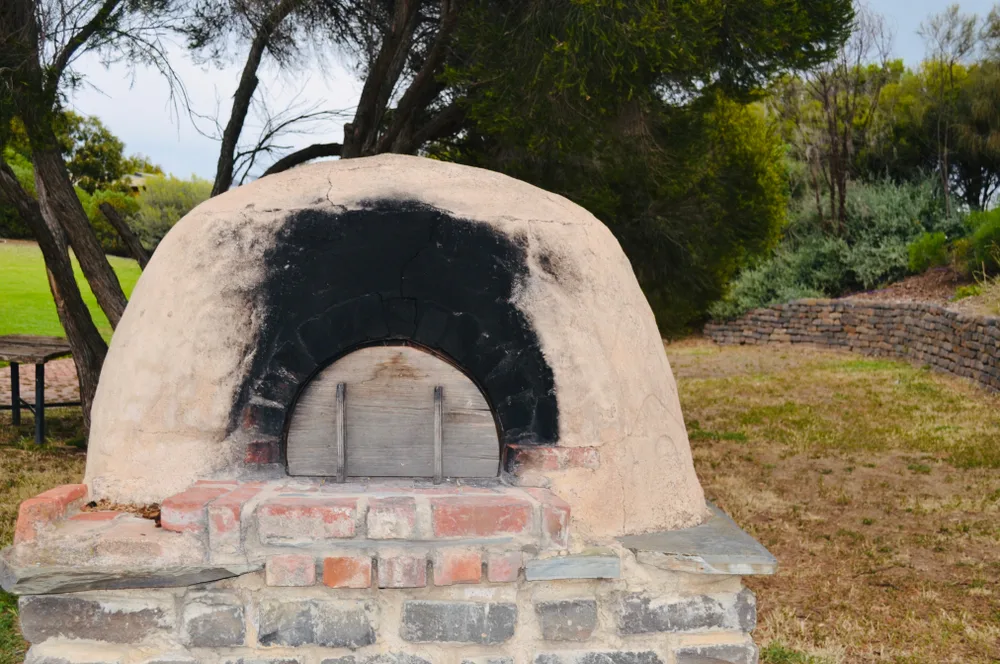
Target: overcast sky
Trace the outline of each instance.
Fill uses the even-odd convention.
[[[132,78],[123,65],[106,69],[94,58],[80,60],[76,67],[89,85],[71,94],[71,105],[77,112],[97,116],[125,142],[127,153],[144,153],[168,172],[184,177],[194,174],[209,179],[213,176],[218,155],[218,142],[203,134],[218,135],[211,119],[192,120],[185,112],[176,113],[166,84],[156,72],[141,70]],[[351,109],[355,104],[360,91],[360,82],[342,66],[334,64],[321,69],[316,67],[289,75],[266,67],[260,77],[269,108],[280,109],[292,100],[303,106],[318,104],[327,109]],[[221,69],[194,64],[178,46],[172,61],[185,84],[194,109],[199,115],[226,118],[239,75],[241,63]],[[942,11],[951,3],[947,0],[869,0],[870,7],[884,15],[895,34],[895,52],[910,66],[917,64],[922,59],[924,46],[916,32],[921,22],[930,14]],[[341,141],[343,120],[326,123],[326,131],[312,136],[290,136],[282,143],[297,148],[313,142]],[[995,0],[966,0],[961,3],[963,11],[987,14]],[[246,127],[256,133],[257,125]]]

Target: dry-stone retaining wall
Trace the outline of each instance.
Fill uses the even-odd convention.
[[[934,304],[806,299],[752,311],[739,319],[723,323],[711,323],[705,326],[705,336],[721,344],[804,343],[847,349],[869,355],[897,357],[926,364],[936,369],[971,379],[992,390],[1000,391],[1000,317],[963,315]]]

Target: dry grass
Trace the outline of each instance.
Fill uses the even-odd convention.
[[[19,503],[57,485],[79,482],[82,478],[85,457],[80,445],[81,416],[78,409],[49,410],[46,419],[50,443],[39,449],[33,442],[33,419],[30,414],[22,415],[22,426],[16,428],[11,425],[9,411],[0,411],[0,519],[0,548],[9,545],[13,537]],[[16,600],[0,590],[0,664],[16,664],[22,661],[25,647],[17,628]]]
[[[761,622],[755,637],[764,648],[761,659],[772,664],[818,664],[848,662],[1000,662],[1000,399],[966,383],[898,363],[797,347],[722,348],[694,339],[666,348],[677,376],[697,469],[709,496],[773,551],[782,565],[778,576],[748,581],[758,595]]]

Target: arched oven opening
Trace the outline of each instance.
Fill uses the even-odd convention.
[[[365,345],[348,351],[323,367],[304,383],[289,411],[283,441],[287,473],[292,476],[328,477],[343,482],[352,478],[427,478],[439,482],[445,479],[498,477],[501,463],[501,437],[495,413],[485,392],[453,361],[422,346],[404,341],[391,341]]]

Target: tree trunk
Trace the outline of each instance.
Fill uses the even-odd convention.
[[[233,104],[229,119],[221,138],[220,152],[215,179],[211,193],[213,197],[229,190],[232,183],[236,150],[254,94],[259,82],[257,75],[264,53],[268,46],[275,30],[280,24],[298,5],[301,0],[282,0],[274,5],[269,15],[265,17],[253,39],[233,100]]]
[[[809,168],[817,210],[821,227],[825,226],[825,217],[822,204],[820,185],[817,170],[820,167],[815,163],[819,156],[808,156]]]
[[[106,344],[98,331],[84,302],[74,275],[63,230],[57,225],[49,226],[42,214],[38,204],[21,186],[7,164],[0,161],[0,190],[17,209],[22,220],[32,231],[42,252],[48,275],[49,284],[59,317],[71,348],[80,386],[80,393],[85,426],[89,429],[91,407],[107,348]]]
[[[301,149],[287,155],[277,161],[265,171],[261,177],[263,177],[284,171],[316,158],[341,155],[342,144],[338,143],[328,143],[326,144],[314,144]]]
[[[109,202],[104,202],[99,205],[100,210],[122,239],[126,247],[135,260],[139,263],[140,269],[144,270],[149,260],[149,255],[144,248],[138,238],[132,231],[125,220],[121,216],[115,208]]]
[[[396,2],[390,29],[384,36],[376,58],[371,64],[361,93],[353,121],[345,126],[345,134],[340,157],[346,159],[369,155],[375,146],[379,129],[392,91],[401,74],[405,62],[405,58],[416,24],[420,0],[403,0]]]
[[[840,236],[836,205],[837,177],[834,160],[831,157],[830,164],[830,189],[829,193],[830,203],[830,221],[831,229],[835,235]]]
[[[114,0],[107,0],[91,21],[70,38],[54,65],[43,71],[36,3],[31,0],[6,0],[0,37],[6,48],[4,64],[15,63],[9,72],[13,76],[11,88],[6,91],[18,116],[23,123],[31,145],[39,209],[52,234],[60,228],[64,231],[97,300],[113,327],[117,326],[126,305],[126,299],[115,274],[102,250],[71,183],[53,127],[53,114],[57,104],[58,80],[73,54],[96,30],[118,3]],[[60,231],[56,240],[64,238]]]
[[[92,228],[72,185],[61,154],[55,149],[34,147],[40,143],[35,137],[39,131],[51,133],[51,127],[35,127],[29,128],[29,135],[32,139],[32,154],[35,171],[35,178],[41,212],[50,227],[61,226],[65,231],[83,272],[98,302],[111,324],[112,328],[116,328],[123,314],[127,301],[120,284]],[[43,138],[43,145],[52,145],[56,142],[53,135],[51,143]]]
[[[944,140],[943,147],[941,153],[941,164],[940,164],[945,206],[945,217],[951,217],[951,192],[949,154],[949,147],[946,133]]]

